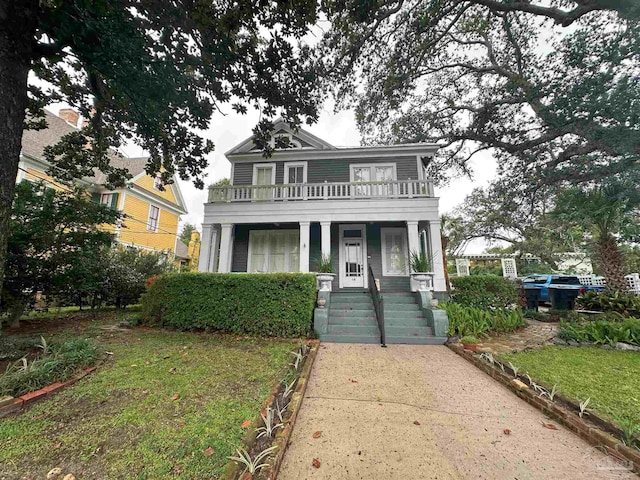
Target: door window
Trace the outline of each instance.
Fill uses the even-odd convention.
[[[383,228],[381,231],[381,239],[382,243],[381,247],[382,253],[383,275],[388,276],[407,276],[409,272],[408,268],[409,264],[406,237],[406,232],[401,228]]]
[[[258,188],[254,189],[254,198],[260,200],[270,199],[272,196],[272,188],[269,187],[275,183],[275,164],[255,164],[253,174],[253,185],[258,187],[262,186],[265,188]]]
[[[396,173],[395,164],[372,164],[370,165],[351,165],[351,182],[356,183],[365,183],[365,185],[356,185],[352,187],[355,196],[388,196],[392,194],[394,186],[388,183],[396,180]]]

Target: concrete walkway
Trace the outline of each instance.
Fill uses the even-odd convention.
[[[588,479],[637,478],[582,440],[545,416],[444,346],[390,345],[386,350],[377,345],[337,344],[321,344],[299,415],[278,480],[319,479],[555,479]],[[558,430],[545,429],[543,422],[557,425]],[[320,462],[319,468],[312,465],[315,458]],[[321,432],[319,438],[314,438],[314,432]]]

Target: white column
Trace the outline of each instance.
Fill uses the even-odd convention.
[[[432,269],[434,273],[434,290],[437,292],[446,292],[446,286],[442,250],[440,227],[440,220],[435,221],[429,221],[429,233],[431,249],[431,255]]]
[[[210,263],[209,261],[212,251],[212,241],[213,225],[209,224],[203,224],[202,227],[201,246],[199,259],[198,264],[198,272],[205,272],[210,271],[209,268]]]
[[[407,227],[409,256],[414,253],[420,254],[420,245],[418,229],[418,221],[407,221]]]
[[[217,226],[213,228],[211,236],[210,250],[209,261],[207,265],[207,271],[212,272],[218,272],[218,260],[219,250],[220,234],[220,230]]]
[[[221,227],[220,243],[219,264],[218,271],[222,273],[226,273],[230,272],[233,247],[233,230],[234,224],[222,224]]]
[[[331,255],[331,233],[330,235],[331,222],[320,222],[321,228],[321,253],[323,257],[327,257]]]
[[[309,251],[310,229],[310,222],[299,222],[300,230],[300,246],[299,251],[300,255],[299,266],[299,271],[305,273],[309,272]]]

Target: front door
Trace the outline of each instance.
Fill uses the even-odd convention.
[[[366,282],[367,268],[366,261],[366,242],[364,226],[341,225],[340,228],[340,288],[366,288]]]

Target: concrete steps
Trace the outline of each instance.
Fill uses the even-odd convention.
[[[380,343],[380,335],[372,300],[368,291],[349,291],[345,292],[332,292],[329,311],[328,332],[321,335],[320,339],[324,342],[355,343]],[[386,342],[390,344],[443,344],[447,338],[439,338],[434,336],[432,327],[427,326],[427,322],[413,294],[409,292],[383,294],[384,302]]]

